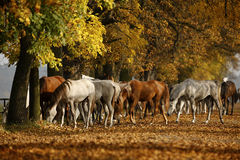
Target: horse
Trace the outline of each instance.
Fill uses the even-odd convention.
[[[121,90],[119,96],[118,101],[116,105],[119,106],[116,108],[119,108],[120,112],[122,112],[124,107],[125,111],[125,117],[127,117],[128,113],[128,98],[130,97],[131,87],[129,84],[130,83],[125,82],[123,83],[119,83]]]
[[[40,102],[42,117],[43,120],[46,120],[46,116],[45,115],[47,106],[50,102],[52,94],[55,90],[58,87],[66,80],[63,77],[59,76],[54,76],[48,77],[44,76],[39,80],[40,82]]]
[[[238,94],[236,88],[235,83],[231,81],[226,81],[226,82],[224,81],[221,85],[221,98],[223,102],[224,109],[226,110],[226,114],[228,115],[229,102],[228,98],[231,98],[232,103],[231,116],[233,113],[234,104],[237,102],[238,98]]]
[[[56,108],[61,99],[62,101],[70,104],[71,111],[73,118],[74,124],[74,128],[76,128],[77,122],[76,123],[77,118],[76,109],[77,106],[73,104],[76,103],[78,104],[86,101],[87,103],[88,110],[87,119],[85,123],[85,127],[88,128],[90,120],[90,116],[93,108],[95,104],[95,87],[93,83],[89,80],[86,79],[74,80],[69,79],[64,82],[53,92],[50,105],[49,106],[46,110],[46,118],[48,122],[52,122],[53,118],[55,117],[57,113]],[[63,113],[61,125],[62,127],[64,120],[65,107],[61,107]]]
[[[186,79],[186,80],[180,83],[173,88],[170,94],[170,107],[168,110],[168,115],[170,116],[176,108],[176,104],[182,99],[185,99],[190,101],[192,108],[192,112],[193,118],[192,122],[195,123],[196,102],[203,100],[209,96],[211,96],[216,104],[219,110],[219,115],[221,123],[223,124],[222,114],[223,108],[222,106],[220,94],[221,90],[221,84],[217,81],[205,80],[201,81],[190,79]],[[212,110],[212,105],[208,110],[208,114],[207,118],[206,122],[207,124],[210,119],[211,112]],[[180,108],[180,112],[182,108],[184,103],[182,102],[181,101]],[[178,113],[178,116],[176,122],[178,122],[179,121],[180,113]]]
[[[83,79],[87,79],[92,81],[93,82],[98,81],[102,81],[107,83],[111,83],[114,86],[115,90],[115,95],[113,101],[114,111],[115,109],[114,114],[114,119],[116,116],[119,123],[120,121],[121,113],[120,115],[119,111],[118,107],[117,109],[115,103],[119,102],[118,101],[119,96],[121,91],[121,84],[113,81],[113,79],[109,79],[105,80],[96,79],[93,77],[92,77],[82,74],[81,77]],[[97,111],[95,108],[94,112],[97,112],[97,118],[99,119],[99,123],[102,119],[101,110],[102,110],[102,106],[100,106],[102,105],[98,106]],[[94,120],[94,116],[93,114],[93,118]],[[105,109],[107,109],[106,107]]]
[[[116,93],[116,89],[114,85],[113,85],[111,81],[105,80],[98,80],[96,81],[92,81],[95,87],[95,96],[96,104],[98,104],[98,108],[97,110],[98,112],[97,117],[101,116],[101,108],[104,107],[105,113],[105,119],[104,124],[106,128],[107,126],[107,122],[109,115],[109,111],[110,113],[110,123],[109,127],[112,127],[113,123],[114,110]]]
[[[136,124],[135,118],[134,120],[133,118],[134,113],[134,109],[139,101],[144,102],[149,102],[150,106],[154,109],[154,114],[158,112],[158,109],[161,98],[163,98],[166,106],[168,109],[169,103],[169,93],[167,85],[163,82],[161,82],[154,80],[146,81],[132,80],[128,83],[131,87],[131,91],[128,99],[130,108],[130,121],[134,124]],[[166,118],[165,111],[163,105],[162,105],[160,109],[163,114],[163,118],[164,118],[166,124],[168,123],[167,116]],[[153,115],[152,122],[153,123],[154,121],[154,117]],[[155,104],[155,108],[154,108],[154,104]]]

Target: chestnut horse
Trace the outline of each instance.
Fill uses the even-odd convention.
[[[223,102],[223,105],[226,111],[227,116],[228,114],[229,102],[228,98],[232,97],[230,98],[232,98],[232,103],[231,116],[233,113],[234,104],[237,102],[238,98],[238,95],[235,84],[233,83],[235,82],[229,81],[225,81],[227,82],[223,82],[221,85],[221,98]]]
[[[43,120],[46,120],[45,113],[47,108],[47,104],[49,104],[51,100],[51,97],[56,88],[57,88],[66,80],[63,77],[59,76],[53,76],[49,77],[43,76],[45,77],[40,78],[40,101],[42,117]]]
[[[136,106],[139,101],[142,102],[148,102],[152,108],[154,108],[154,112],[154,114],[158,112],[159,108],[160,100],[163,98],[165,106],[168,108],[169,106],[169,92],[168,87],[164,82],[160,82],[155,80],[145,81],[132,80],[128,83],[131,87],[129,98],[128,97],[130,108],[130,119],[132,123],[136,124],[136,122],[134,118],[133,117],[134,113],[133,113]],[[161,105],[161,111],[166,124],[168,123],[167,116],[166,118],[165,111],[163,105]],[[152,124],[154,121],[154,117],[153,115]],[[155,105],[155,109],[154,107],[154,103]]]

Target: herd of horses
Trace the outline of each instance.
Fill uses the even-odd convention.
[[[88,128],[90,124],[98,120],[100,123],[104,116],[105,117],[104,124],[106,128],[108,119],[110,120],[109,126],[112,127],[114,119],[115,119],[119,122],[125,110],[125,114],[130,116],[130,121],[134,124],[136,124],[136,120],[135,116],[136,108],[140,106],[142,114],[146,117],[148,111],[152,113],[152,123],[154,123],[154,115],[159,112],[159,106],[161,115],[162,114],[166,124],[168,123],[167,117],[165,111],[166,109],[169,116],[173,113],[177,113],[177,118],[176,122],[178,122],[183,109],[188,103],[192,111],[193,118],[192,122],[195,123],[195,113],[200,102],[204,102],[208,109],[207,123],[209,122],[214,104],[218,108],[220,122],[224,123],[222,116],[229,113],[228,112],[229,101],[232,103],[232,107],[231,114],[233,114],[234,105],[237,101],[239,96],[235,84],[231,81],[222,82],[217,81],[205,80],[200,81],[191,79],[187,79],[180,83],[170,87],[166,83],[155,80],[144,81],[134,80],[127,82],[122,82],[118,83],[111,80],[101,80],[84,76],[79,80],[65,80],[63,77],[57,76],[51,77],[42,77],[40,80],[40,94],[42,118],[52,123],[54,119],[61,121],[61,126],[63,125],[65,116],[68,122],[70,118],[74,123],[74,127],[76,127],[78,118],[80,113],[86,128]],[[102,109],[104,110],[104,114],[102,113]]]
[[[40,102],[42,119],[50,123],[58,121],[63,125],[65,118],[68,124],[71,120],[74,124],[74,128],[77,127],[77,120],[80,114],[86,128],[96,122],[102,123],[101,122],[104,118],[104,125],[106,128],[108,124],[108,120],[110,121],[109,128],[114,124],[115,120],[119,123],[124,112],[126,117],[129,114],[130,120],[133,124],[136,124],[136,114],[137,108],[141,108],[141,115],[147,116],[147,111],[152,115],[152,119],[151,123],[154,123],[154,115],[160,112],[162,114],[166,124],[168,124],[166,113],[169,117],[174,113],[178,114],[176,122],[179,122],[180,116],[185,108],[189,107],[192,111],[193,123],[196,121],[195,114],[200,103],[208,108],[208,114],[206,123],[208,123],[214,106],[218,107],[220,123],[224,123],[222,115],[228,114],[228,108],[230,101],[232,105],[231,116],[233,113],[234,104],[237,102],[239,95],[234,82],[230,81],[223,82],[207,80],[201,80],[187,79],[180,83],[170,86],[163,82],[155,80],[144,81],[134,80],[127,82],[115,82],[111,80],[101,80],[86,76],[83,75],[81,79],[77,80],[65,79],[60,76],[45,77],[40,78]]]

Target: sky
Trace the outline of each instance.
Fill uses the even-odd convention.
[[[236,88],[240,88],[240,55],[239,53],[234,56],[238,59],[238,65],[236,66],[239,66],[235,68],[234,69],[233,64],[230,63],[230,61],[227,65],[228,69],[228,75],[225,76],[229,78],[228,79],[232,81],[236,84]]]
[[[8,61],[6,57],[5,59],[3,54],[0,54],[0,98],[9,98],[10,96],[11,89],[13,78],[15,73],[15,69],[16,69],[15,65],[8,67]],[[47,67],[45,66],[39,68],[39,77],[46,76],[47,76]]]

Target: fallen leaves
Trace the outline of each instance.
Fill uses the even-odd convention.
[[[82,122],[78,122],[78,128],[74,129],[70,126],[59,127],[59,125],[40,123],[40,127],[35,127],[28,129],[18,130],[14,132],[10,132],[0,128],[0,159],[76,159],[162,159],[238,159],[240,155],[240,107],[239,104],[235,109],[234,116],[224,116],[225,124],[220,124],[217,111],[213,113],[211,121],[207,124],[203,123],[207,115],[201,114],[196,116],[196,124],[191,123],[192,116],[183,114],[179,124],[175,124],[176,115],[169,117],[169,124],[165,125],[161,115],[156,115],[155,123],[150,126],[151,115],[144,120],[137,119],[137,124],[134,125],[129,122],[129,119],[121,120],[121,124],[114,125],[112,128],[104,128],[102,124],[97,124],[87,130],[83,128]]]

